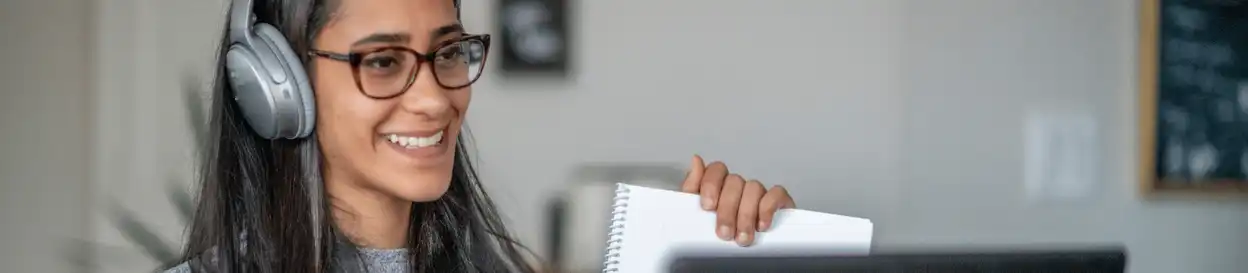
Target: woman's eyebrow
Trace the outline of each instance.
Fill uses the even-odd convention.
[[[442,37],[447,35],[461,33],[465,32],[464,27],[459,23],[454,23],[442,26],[435,29],[430,33],[430,40],[435,41]]]
[[[353,43],[352,45],[355,46],[378,43],[393,44],[405,44],[411,40],[410,35],[402,33],[374,33]]]
[[[386,44],[405,44],[411,41],[411,36],[405,33],[374,33],[353,43],[352,45],[356,46],[381,43]],[[465,30],[461,23],[453,23],[439,27],[430,32],[430,40],[436,40],[444,36],[452,34],[463,33]]]

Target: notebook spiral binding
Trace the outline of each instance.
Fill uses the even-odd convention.
[[[619,272],[618,267],[624,232],[624,223],[626,218],[628,203],[628,196],[629,190],[624,184],[619,183],[615,192],[614,202],[612,206],[612,217],[609,228],[607,246],[606,250],[603,273],[610,273]]]

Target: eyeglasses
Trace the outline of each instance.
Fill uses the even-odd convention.
[[[358,87],[364,95],[377,99],[385,99],[395,97],[403,93],[412,86],[424,62],[432,63],[432,73],[438,85],[449,90],[455,90],[469,86],[479,79],[483,70],[490,43],[490,37],[487,33],[480,35],[470,35],[440,44],[432,52],[423,54],[407,47],[396,46],[386,47],[360,52],[353,52],[345,54],[318,50],[312,50],[307,54],[349,63],[352,68],[355,81]]]

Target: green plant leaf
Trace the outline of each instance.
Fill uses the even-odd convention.
[[[202,90],[202,83],[199,78],[195,75],[193,71],[183,77],[183,101],[187,111],[188,124],[191,128],[191,133],[196,149],[196,155],[207,143],[205,138],[207,131],[207,120],[205,110],[205,101]]]
[[[194,212],[194,204],[193,197],[181,187],[182,184],[175,180],[171,180],[166,188],[169,201],[172,202],[177,209],[180,218],[184,225],[189,223]]]
[[[125,237],[134,244],[149,257],[157,261],[164,262],[172,261],[178,258],[171,246],[163,240],[135,217],[134,213],[117,204],[114,200],[110,206],[113,218],[118,228]]]
[[[177,247],[166,242],[153,232],[154,228],[145,225],[135,213],[125,208],[114,200],[110,204],[109,217],[121,234],[145,255],[153,260],[163,264],[171,262],[178,258]],[[194,155],[197,159],[202,155],[201,150],[206,146],[207,124],[205,101],[201,81],[191,69],[182,79],[183,102],[187,111],[187,121],[195,148]],[[194,197],[182,188],[184,184],[176,175],[171,177],[167,184],[166,193],[169,201],[173,203],[184,225],[189,223],[194,212]],[[81,252],[66,252],[67,259],[72,262],[85,268],[91,267],[89,257]],[[88,241],[79,243],[84,246],[92,245]]]

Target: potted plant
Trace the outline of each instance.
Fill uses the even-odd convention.
[[[150,225],[136,213],[128,209],[110,197],[106,213],[108,221],[117,228],[127,241],[145,257],[158,264],[167,265],[177,261],[180,257],[180,246],[165,241],[158,236],[154,227]],[[188,73],[189,76],[183,77],[182,88],[183,102],[188,112],[187,116],[193,138],[196,156],[200,155],[205,144],[206,128],[207,124],[202,83],[193,73]],[[167,197],[177,210],[180,220],[184,226],[190,222],[194,212],[194,199],[185,189],[185,176],[179,174],[170,176],[165,185]],[[99,244],[88,242],[78,242],[73,244],[67,254],[69,260],[80,267],[85,272],[94,272],[104,267],[107,261],[94,261],[91,257],[93,252],[114,253],[118,250],[102,248]]]

